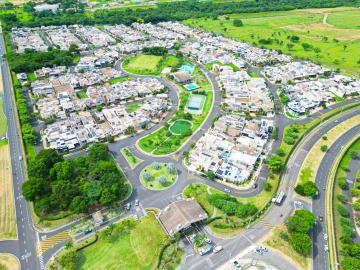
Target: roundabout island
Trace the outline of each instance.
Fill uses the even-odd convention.
[[[153,190],[158,190],[158,191],[170,188],[171,186],[175,184],[178,178],[178,173],[176,168],[173,163],[163,163],[153,162],[142,170],[140,174],[140,181],[142,185],[148,189]]]

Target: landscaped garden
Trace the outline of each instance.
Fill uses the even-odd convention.
[[[140,176],[140,181],[146,188],[154,190],[163,190],[168,188],[174,184],[177,180],[178,176],[178,172],[173,163],[162,163],[154,162],[147,166],[141,171]]]
[[[174,115],[163,127],[148,135],[142,138],[138,142],[138,146],[144,151],[156,155],[161,155],[170,154],[178,150],[191,134],[197,130],[206,118],[211,108],[213,100],[213,90],[211,84],[199,67],[195,67],[193,74],[194,81],[201,87],[201,90],[195,90],[191,93],[183,88],[179,94],[180,102],[178,110]],[[202,95],[206,97],[201,114],[196,115],[185,112],[186,105],[191,94]],[[192,129],[180,135],[174,135],[169,129],[172,123],[176,122],[178,120],[184,120],[184,119],[192,122]]]
[[[249,222],[258,212],[258,208],[252,203],[243,202],[242,199],[233,197],[225,193],[202,184],[191,184],[185,188],[182,195],[187,198],[191,197],[196,199],[197,201],[207,213],[211,221],[209,225],[213,232],[222,235],[236,234],[245,227]]]
[[[177,120],[170,125],[169,130],[173,133],[171,134],[178,135],[183,135],[191,131],[192,126],[193,126],[192,122],[182,119],[178,119],[180,120]]]
[[[131,151],[131,150],[125,147],[126,148],[122,148],[121,151],[122,154],[132,169],[133,169],[139,164],[143,161],[134,155]]]
[[[97,238],[82,245],[81,243],[65,250],[55,260],[54,265],[58,269],[67,269],[106,270],[110,269],[115,270],[135,270],[139,269],[146,270],[154,269],[157,265],[159,256],[162,249],[168,241],[168,237],[162,228],[153,214],[149,214],[137,221],[131,218],[126,219],[118,223],[109,225],[106,229],[100,231]]]

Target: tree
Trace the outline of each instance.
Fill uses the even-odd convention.
[[[304,190],[304,186],[300,184],[298,184],[294,189],[296,193],[297,193],[302,196],[305,196]]]
[[[307,51],[311,50],[312,49],[312,45],[308,43],[303,43],[301,44],[304,50]]]
[[[295,35],[292,35],[290,38],[291,41],[295,43],[299,41],[300,39],[301,38]]]
[[[131,135],[136,134],[136,131],[134,127],[132,126],[128,126],[125,131],[124,133],[127,135]]]
[[[345,257],[341,262],[341,265],[344,270],[356,270],[360,269],[360,259],[358,258],[349,257]]]
[[[326,152],[328,150],[328,146],[326,145],[321,145],[320,149],[321,149],[322,152]]]
[[[290,233],[290,238],[289,242],[292,247],[293,247],[295,251],[304,256],[305,256],[309,255],[312,248],[312,243],[311,239],[308,234],[304,233],[292,233],[291,235]]]
[[[304,194],[307,196],[308,196],[312,197],[316,195],[318,191],[318,189],[315,183],[311,181],[306,181],[303,185]]]
[[[107,160],[110,158],[108,146],[104,144],[94,144],[89,148],[88,155],[89,161],[95,163],[99,161],[106,160]]]
[[[337,179],[337,183],[340,188],[344,190],[347,189],[347,182],[345,177],[342,177]]]
[[[271,155],[267,160],[266,162],[268,166],[269,169],[273,171],[280,171],[284,167],[284,163],[282,159],[278,156],[274,155]]]
[[[356,150],[350,150],[349,154],[350,154],[351,159],[357,159],[358,158],[358,154]]]
[[[25,199],[30,201],[34,201],[45,193],[46,189],[46,181],[44,180],[35,178],[31,178],[23,183],[22,186],[22,193]]]
[[[276,151],[276,154],[282,157],[286,155],[284,154],[286,154],[284,149],[280,148],[279,147]]]
[[[162,186],[163,185],[167,182],[167,178],[164,176],[160,176],[159,178],[159,182]]]
[[[287,46],[287,47],[291,52],[292,49],[295,45],[292,43],[288,43]]]
[[[176,173],[176,168],[174,164],[175,163],[168,163],[167,166],[169,173],[174,174]]]
[[[268,192],[270,192],[272,189],[272,185],[269,183],[267,181],[264,185],[264,190]]]
[[[360,211],[360,199],[359,199],[355,201],[352,206],[353,206],[353,209],[357,211]]]
[[[341,247],[342,252],[344,256],[356,257],[360,259],[360,243],[354,243],[350,244],[343,244]]]
[[[290,233],[296,232],[301,233],[308,233],[314,226],[316,219],[314,214],[307,210],[306,210],[300,209],[302,210],[296,210],[294,215],[290,216],[287,221],[286,224],[287,228]]]
[[[234,19],[233,22],[233,26],[238,27],[242,27],[243,25],[243,23],[241,19]]]
[[[144,172],[143,176],[146,181],[149,181],[153,179],[153,176],[148,172]]]
[[[58,152],[54,149],[44,149],[46,150],[41,150],[36,156],[35,158],[30,161],[28,173],[30,178],[49,179],[50,177],[50,170],[54,165],[55,163],[63,161],[63,157],[57,153]]]
[[[153,162],[152,165],[153,169],[158,170],[159,170],[161,166],[159,162]]]
[[[339,205],[338,204],[337,209],[339,213],[342,217],[347,217],[349,216],[349,212],[346,207],[343,206],[343,205]]]

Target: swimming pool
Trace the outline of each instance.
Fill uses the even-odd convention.
[[[185,64],[181,66],[180,69],[181,71],[186,72],[190,74],[192,74],[193,70],[194,70],[194,66],[190,64]]]
[[[189,83],[191,84],[187,84],[183,86],[188,90],[191,91],[200,87],[198,85],[194,83]]]

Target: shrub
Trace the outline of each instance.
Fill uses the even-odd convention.
[[[347,208],[341,205],[339,205],[338,204],[337,209],[339,213],[342,217],[347,217],[349,216],[349,212],[348,212]]]
[[[322,152],[326,152],[328,150],[328,146],[326,145],[322,145],[320,148]]]
[[[243,23],[241,19],[234,19],[233,24],[233,26],[238,27],[242,27],[243,25]]]
[[[360,211],[360,199],[359,199],[355,201],[352,206],[353,206],[353,209],[357,211]]]
[[[340,188],[344,190],[347,189],[347,182],[345,177],[342,177],[337,179],[337,183]]]
[[[339,194],[336,196],[339,201],[343,203],[347,202],[347,197],[346,196],[342,194]]]

